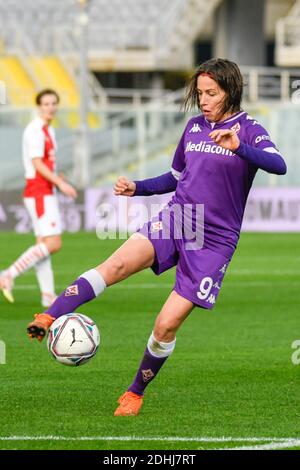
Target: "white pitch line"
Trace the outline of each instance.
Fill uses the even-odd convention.
[[[296,446],[300,444],[300,439],[292,438],[252,437],[183,437],[175,436],[171,437],[137,436],[87,436],[71,437],[63,436],[47,435],[45,436],[0,436],[0,441],[156,441],[179,442],[190,442],[211,443],[220,442],[224,443],[235,442],[267,442],[266,446],[276,445],[287,446],[287,444]],[[260,445],[255,447],[261,447]]]
[[[214,449],[217,450],[268,450],[283,449],[287,448],[300,447],[300,439],[290,439],[292,440],[280,441],[276,440],[276,442],[272,442],[268,444],[249,446],[238,447],[230,448],[225,448]]]

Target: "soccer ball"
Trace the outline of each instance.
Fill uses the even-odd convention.
[[[96,324],[88,317],[79,313],[70,313],[60,317],[54,321],[49,330],[47,341],[47,346],[49,351],[57,361],[65,365],[72,366],[79,366],[89,361],[96,353],[100,344],[100,334]]]

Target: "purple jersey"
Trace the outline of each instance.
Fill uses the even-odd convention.
[[[214,143],[209,135],[212,130],[221,129],[233,129],[238,135],[240,141],[271,153],[277,152],[276,147],[271,141],[267,131],[261,125],[245,112],[240,112],[224,121],[211,123],[202,115],[192,118],[187,125],[176,150],[172,165],[172,173],[178,180],[176,192],[169,204],[204,204],[204,247],[228,257],[232,256],[238,241],[246,202],[257,168],[246,160]]]

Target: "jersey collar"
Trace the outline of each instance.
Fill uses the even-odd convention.
[[[49,128],[50,125],[43,120],[39,115],[38,117],[37,115],[36,120],[39,124],[41,127],[42,128],[47,128],[45,129]]]
[[[217,127],[223,126],[225,124],[229,123],[238,119],[243,115],[247,113],[244,111],[242,111],[235,114],[229,118],[223,121],[213,122],[209,121],[205,118],[204,118],[207,125],[211,127],[213,129]]]

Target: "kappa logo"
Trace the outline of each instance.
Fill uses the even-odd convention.
[[[163,228],[162,221],[156,221],[158,222],[153,222],[151,225],[151,231],[152,233],[160,231]]]
[[[142,370],[143,380],[145,383],[152,379],[154,376],[154,374],[152,370],[150,369],[146,369],[148,370]]]
[[[189,133],[195,133],[202,132],[202,130],[198,123],[194,123],[192,128],[189,131]]]
[[[253,121],[252,124],[253,126],[258,125],[258,123],[252,116],[248,115],[246,118],[246,120],[250,120]]]
[[[219,290],[222,288],[220,286],[217,281],[214,285],[213,283],[213,287]]]
[[[79,294],[78,285],[72,285],[67,288],[65,292],[65,296],[72,296],[77,295]]]
[[[225,274],[227,268],[227,264],[222,265],[224,266],[218,271],[221,272],[224,274]]]
[[[237,135],[241,129],[241,127],[239,123],[236,123],[235,125],[231,127],[231,131],[232,129]]]

